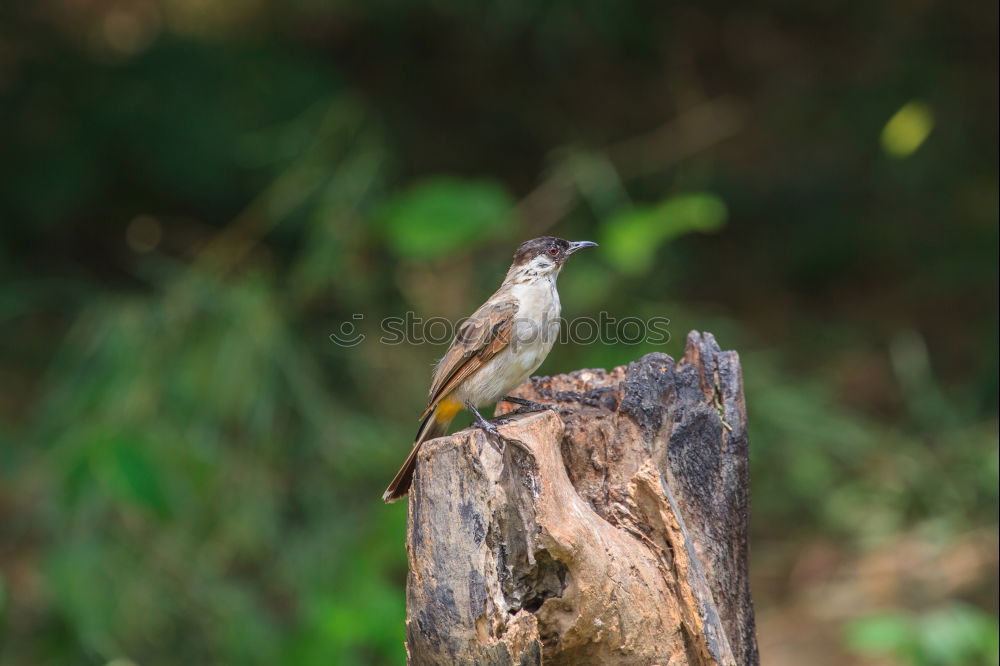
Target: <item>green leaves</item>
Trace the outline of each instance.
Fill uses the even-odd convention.
[[[895,612],[867,616],[851,622],[846,628],[846,640],[851,649],[859,654],[889,656],[917,666],[962,666],[976,664],[997,664],[998,637],[996,621],[988,615],[973,607],[956,603],[919,615]]]
[[[81,436],[72,453],[67,453],[62,487],[66,501],[74,508],[79,508],[82,501],[97,492],[114,501],[143,508],[162,520],[172,515],[171,503],[162,478],[163,474],[176,473],[174,469],[160,470],[153,440],[135,432],[108,433],[101,428],[95,428],[93,432]]]
[[[115,442],[112,451],[115,475],[119,492],[125,497],[151,510],[160,517],[169,516],[170,508],[166,494],[160,480],[159,472],[141,442],[133,442],[122,440]]]
[[[683,234],[695,231],[708,232],[721,228],[727,217],[727,206],[718,196],[707,192],[673,195],[655,206],[639,206],[613,216],[604,226],[601,245],[605,253],[619,270],[631,274],[641,274],[652,266],[656,251],[664,243]]]
[[[514,203],[506,191],[495,182],[484,180],[463,180],[446,177],[436,177],[418,182],[394,197],[383,207],[379,219],[386,241],[397,254],[412,259],[428,259],[445,255],[474,243],[479,243],[502,234],[512,216]]]

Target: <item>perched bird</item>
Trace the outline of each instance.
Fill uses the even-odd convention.
[[[521,405],[527,411],[546,407],[537,403],[507,396],[507,392],[525,381],[545,359],[557,338],[561,305],[556,285],[556,279],[567,258],[579,250],[598,245],[588,241],[571,242],[553,237],[542,237],[523,242],[514,254],[513,261],[500,288],[459,328],[451,345],[436,367],[429,393],[428,405],[421,417],[421,423],[410,454],[383,495],[385,502],[392,502],[406,495],[411,483],[420,447],[424,441],[446,434],[450,422],[463,407],[472,413],[478,427],[499,438],[496,427],[484,419],[476,408],[503,401]]]

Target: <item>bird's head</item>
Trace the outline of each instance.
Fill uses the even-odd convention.
[[[568,257],[580,250],[591,247],[597,247],[596,243],[588,241],[579,241],[573,242],[553,237],[540,237],[522,243],[514,254],[510,274],[528,277],[539,277],[558,274]]]

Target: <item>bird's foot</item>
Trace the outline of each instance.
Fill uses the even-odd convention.
[[[491,445],[499,453],[503,454],[508,443],[512,444],[524,451],[530,454],[531,452],[525,444],[519,440],[506,437],[500,433],[497,425],[506,425],[510,421],[506,419],[497,419],[496,423],[486,420],[471,403],[466,402],[465,406],[474,416],[474,426],[484,431],[487,435],[486,439]]]
[[[465,406],[474,415],[474,421],[473,425],[483,431],[487,434],[487,440],[498,452],[503,453],[503,448],[502,443],[505,439],[498,430],[497,425],[485,419],[476,408],[475,406],[466,401]]]
[[[520,405],[520,407],[507,413],[505,416],[510,416],[550,410],[558,412],[559,410],[558,406],[534,401],[513,396],[504,396],[500,401]]]
[[[502,443],[505,438],[499,431],[498,427],[494,424],[487,421],[482,422],[484,423],[477,423],[473,425],[486,433],[488,442],[499,452],[503,453],[503,448]]]

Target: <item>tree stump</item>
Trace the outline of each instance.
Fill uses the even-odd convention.
[[[424,444],[409,499],[407,613],[407,647],[410,664],[635,664],[754,665],[759,663],[747,569],[749,504],[748,443],[741,372],[736,352],[722,352],[711,334],[690,333],[681,362],[657,352],[614,370],[581,370],[555,377],[534,378],[517,389],[514,395],[554,405],[558,410],[515,416],[499,430],[510,441],[500,453],[479,430],[469,429]]]

